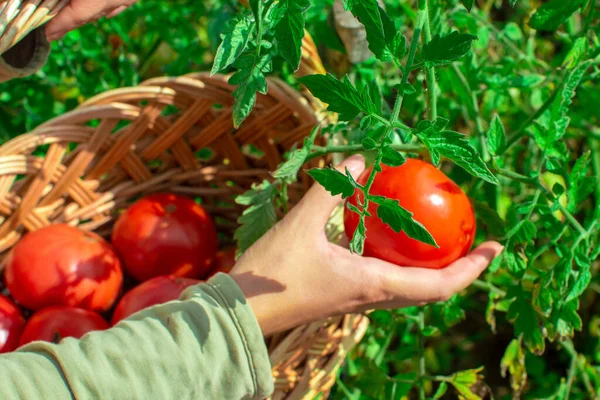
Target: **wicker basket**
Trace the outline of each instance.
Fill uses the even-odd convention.
[[[12,47],[26,36],[32,31],[50,20],[67,5],[69,4],[70,0],[0,0],[0,55]]]
[[[232,232],[242,208],[233,202],[235,196],[246,191],[253,183],[270,178],[270,173],[282,160],[282,154],[303,139],[318,122],[319,103],[308,95],[298,93],[279,80],[269,79],[269,93],[258,97],[255,110],[237,131],[232,128],[232,89],[223,76],[210,77],[205,74],[193,74],[177,78],[160,78],[147,81],[138,87],[114,90],[92,98],[79,108],[43,124],[34,131],[20,136],[0,147],[0,251],[3,257],[25,233],[55,223],[66,223],[107,235],[118,211],[138,197],[152,192],[167,191],[201,197],[222,232]],[[327,393],[335,379],[335,373],[347,352],[361,339],[367,324],[366,318],[360,315],[349,315],[300,327],[268,340],[276,386],[275,399],[311,399],[320,393]],[[311,183],[305,177],[290,190],[291,202],[297,201]],[[196,153],[208,147],[211,153],[199,158]],[[340,227],[335,221],[330,227]]]

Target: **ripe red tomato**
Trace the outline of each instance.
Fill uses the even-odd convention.
[[[10,352],[14,350],[18,347],[21,335],[25,325],[25,319],[18,307],[7,297],[0,295],[0,353]]]
[[[113,325],[135,313],[149,307],[178,299],[183,291],[188,287],[198,284],[202,281],[192,279],[170,276],[160,276],[145,282],[136,287],[129,292],[121,299],[116,308],[111,322]]]
[[[365,242],[364,255],[381,259],[402,266],[419,267],[437,269],[443,268],[467,253],[473,244],[476,227],[475,215],[471,203],[460,187],[434,166],[421,160],[410,159],[400,167],[383,167],[383,171],[377,174],[371,189],[371,193],[399,200],[401,206],[414,214],[413,218],[424,225],[433,236],[439,248],[409,238],[404,232],[396,233],[377,216],[377,205],[371,202],[369,206],[370,217],[366,218],[367,237]],[[346,208],[345,213],[345,227],[347,236],[351,238],[358,225],[359,216]],[[358,178],[358,182],[364,186],[372,169],[368,169]],[[352,204],[357,206],[357,197],[363,202],[363,194],[358,192],[347,200]]]
[[[210,269],[218,247],[218,240],[215,227],[210,217],[203,207],[188,198],[170,194],[156,194],[141,199],[123,213],[117,221],[112,234],[112,243],[123,260],[126,271],[137,280],[144,281],[157,276],[168,275],[195,278],[206,276]]]
[[[5,276],[7,285],[14,299],[24,307],[35,310],[56,305],[78,307],[100,312],[108,310],[117,299],[123,282],[123,274],[120,262],[116,254],[108,243],[96,234],[85,232],[70,226],[62,224],[51,226],[29,233],[14,247],[7,260]]]
[[[80,338],[89,332],[108,329],[109,325],[100,315],[94,312],[74,307],[55,306],[47,308],[37,312],[30,318],[25,327],[20,343],[22,345],[35,341],[43,341],[55,343],[59,343],[63,338],[68,337]]]
[[[236,251],[237,251],[235,247],[232,247],[219,251],[216,256],[215,261],[213,268],[207,278],[209,278],[219,273],[224,273],[228,274],[232,270],[236,263]]]

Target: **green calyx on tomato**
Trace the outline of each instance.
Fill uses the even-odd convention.
[[[409,159],[399,167],[384,166],[382,171],[376,175],[370,193],[376,195],[398,200],[401,206],[412,213],[414,219],[424,225],[433,237],[439,248],[418,241],[409,237],[403,232],[396,232],[376,215],[377,204],[371,202],[369,209],[370,215],[365,220],[367,235],[364,248],[364,255],[381,259],[401,266],[437,269],[444,268],[459,258],[467,254],[473,244],[476,228],[476,220],[472,205],[464,192],[450,179],[445,174],[429,163],[414,159]],[[350,239],[359,224],[359,215],[346,208],[344,214],[346,234]],[[346,201],[355,207],[362,203],[363,193],[358,191]],[[358,184],[365,185],[372,169],[367,169],[358,179]]]

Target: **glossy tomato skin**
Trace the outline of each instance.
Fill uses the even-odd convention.
[[[214,265],[207,279],[219,273],[223,273],[227,274],[231,272],[236,263],[236,254],[237,250],[235,247],[231,247],[219,251],[216,256]]]
[[[135,203],[120,216],[115,225],[112,236],[112,243],[123,261],[126,271],[134,278],[142,282],[157,276],[168,275],[195,278],[206,276],[209,272],[218,247],[218,240],[216,230],[212,220],[204,208],[188,198],[171,194],[159,194],[146,197]]]
[[[43,309],[33,314],[27,323],[21,339],[20,346],[35,341],[44,341],[54,343],[59,343],[63,338],[67,337],[80,338],[89,332],[108,329],[109,325],[100,315],[94,312],[78,308],[70,307],[56,306]]]
[[[147,281],[139,285],[123,296],[116,308],[111,321],[113,325],[135,313],[149,307],[178,299],[186,288],[201,283],[201,281],[193,279],[170,276],[160,276]]]
[[[10,352],[16,349],[19,345],[20,340],[25,324],[25,319],[19,308],[8,297],[0,295],[0,354]]]
[[[396,233],[377,216],[377,205],[370,202],[369,209],[371,216],[366,218],[367,237],[365,242],[364,255],[381,259],[402,266],[441,269],[468,253],[474,241],[476,226],[474,211],[468,198],[460,188],[442,172],[429,163],[414,159],[408,159],[406,163],[399,167],[383,166],[383,171],[377,174],[370,193],[399,200],[401,206],[414,214],[413,218],[423,224],[433,236],[439,248],[409,238],[404,232]],[[344,216],[346,235],[351,238],[358,224],[358,215],[346,208]],[[372,169],[368,169],[359,177],[358,182],[364,186]],[[363,198],[362,193],[357,192],[347,200],[353,205],[357,205],[357,197]]]
[[[108,310],[117,299],[123,282],[123,274],[120,261],[111,246],[99,236],[64,224],[51,226],[29,233],[22,238],[8,256],[5,274],[7,286],[13,298],[24,307],[34,310],[57,305],[76,307],[102,312]]]

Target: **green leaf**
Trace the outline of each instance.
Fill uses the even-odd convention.
[[[361,218],[357,227],[349,244],[349,248],[351,252],[357,254],[362,255],[364,251],[364,245],[366,237],[366,230],[363,218]],[[349,205],[351,203],[346,203]]]
[[[506,235],[506,239],[510,239],[514,242],[519,243],[530,243],[536,238],[537,234],[537,229],[534,223],[527,219],[519,221],[514,227],[512,227]]]
[[[527,371],[525,365],[525,353],[521,345],[521,341],[517,339],[513,339],[506,349],[501,361],[501,371],[502,377],[506,377],[506,372],[508,371],[510,375],[511,387],[516,394],[520,394],[523,390],[527,382]]]
[[[506,136],[505,129],[498,115],[496,114],[491,122],[490,127],[487,133],[487,143],[489,150],[493,155],[502,154],[506,146]]]
[[[563,62],[563,66],[569,70],[573,69],[579,65],[580,65],[583,60],[587,54],[588,41],[586,37],[581,37],[576,40],[571,49],[565,58]]]
[[[236,203],[241,205],[248,206],[241,215],[238,220],[239,226],[234,235],[237,242],[237,247],[239,252],[243,252],[251,246],[276,224],[277,218],[273,201],[277,193],[276,187],[267,181],[263,181],[260,185],[253,185],[252,189],[241,195],[236,198]]]
[[[379,5],[377,0],[346,0],[346,8],[351,11],[354,16],[364,25],[367,37],[368,46],[371,51],[379,60],[386,61],[391,60],[393,52],[389,48],[383,21],[386,20],[387,25],[388,35],[390,30],[389,25],[391,21],[383,9]],[[393,40],[393,35],[389,41]]]
[[[567,210],[571,212],[575,212],[577,208],[594,190],[598,177],[592,176],[588,176],[589,169],[590,152],[587,151],[577,160],[569,175],[568,196]]]
[[[357,89],[350,81],[347,76],[340,80],[329,74],[325,75],[316,74],[306,76],[299,79],[300,82],[308,87],[312,94],[328,105],[328,110],[339,113],[340,120],[347,121],[354,119],[361,111],[368,115],[375,114],[375,109],[373,104],[369,99],[365,99]]]
[[[278,44],[277,48],[285,60],[289,62],[295,71],[299,68],[301,57],[302,42],[305,32],[305,12],[310,6],[310,0],[280,0],[278,4],[282,17],[275,29],[275,36]]]
[[[416,133],[417,136],[423,143],[431,153],[432,159],[435,164],[439,164],[439,154],[448,158],[471,174],[495,185],[499,184],[498,180],[491,172],[483,161],[474,147],[472,147],[465,136],[457,132],[451,131],[436,132],[427,136],[423,133]]]
[[[287,161],[281,164],[273,174],[274,178],[292,182],[296,181],[298,173],[306,161],[306,159],[310,153],[315,139],[321,126],[317,124],[312,130],[309,136],[304,140],[303,147],[292,152],[290,154]]]
[[[371,196],[370,200],[377,204],[377,215],[381,220],[392,228],[395,232],[399,232],[403,231],[407,236],[414,239],[433,246],[438,247],[435,240],[423,225],[419,222],[413,219],[413,214],[409,211],[401,207],[398,200],[391,199],[378,196]]]
[[[578,315],[577,311],[579,307],[579,299],[574,299],[564,304],[563,307],[555,308],[550,318],[550,324],[548,328],[548,335],[551,340],[570,338],[574,336],[575,331],[581,331],[583,323],[580,316]]]
[[[304,164],[309,153],[309,149],[304,147],[290,153],[288,160],[280,165],[277,170],[273,173],[273,177],[280,179],[288,180],[293,181],[295,180],[300,169]]]
[[[553,104],[552,111],[552,128],[546,133],[550,136],[545,138],[546,143],[552,143],[562,138],[566,132],[566,130],[570,123],[571,118],[568,115],[570,105],[571,106],[577,90],[586,71],[592,65],[592,61],[587,61],[569,71],[562,86],[560,93],[557,97]]]
[[[581,296],[590,283],[592,278],[591,269],[591,265],[587,264],[586,266],[580,268],[576,279],[573,286],[567,296],[564,302],[569,302]]]
[[[216,52],[211,74],[213,75],[233,64],[241,55],[246,48],[251,37],[251,33],[253,29],[253,18],[251,14],[246,13],[235,16],[227,25],[221,36],[222,41]]]
[[[474,0],[461,0],[462,3],[469,12],[470,12],[474,4]]]
[[[235,103],[232,110],[234,126],[238,128],[251,112],[255,104],[257,92],[263,94],[267,94],[267,81],[265,76],[271,69],[271,56],[267,54],[256,56],[255,52],[243,56],[236,61],[234,65],[238,70],[235,74],[230,77],[229,84],[238,86],[232,95],[235,99]]]
[[[448,386],[446,382],[441,382],[433,397],[434,400],[438,400],[438,399],[442,398],[447,391]]]
[[[446,65],[458,60],[468,54],[471,49],[473,40],[477,40],[477,36],[466,34],[461,34],[455,31],[445,36],[435,35],[424,47],[422,53],[422,58],[429,67],[436,66]]]
[[[403,165],[406,161],[405,157],[399,152],[395,150],[388,146],[383,148],[383,153],[382,162],[386,165],[396,167]]]
[[[530,21],[530,25],[533,29],[548,31],[556,31],[562,24],[566,22],[568,18],[586,3],[586,0],[550,0],[537,9]]]
[[[407,53],[407,40],[405,36],[399,31],[394,35],[394,39],[391,45],[392,51],[395,57],[399,60],[404,57]]]
[[[487,228],[491,234],[497,237],[501,237],[505,235],[505,223],[496,210],[490,207],[488,203],[478,201],[474,204],[477,217],[480,219]]]
[[[480,368],[462,371],[461,371],[451,376],[450,383],[454,387],[461,397],[467,400],[481,400],[480,396],[473,392],[473,390],[477,383],[481,382],[483,380],[483,376],[479,373],[483,371],[483,367]]]
[[[306,172],[334,196],[341,194],[343,199],[352,196],[355,191],[355,187],[348,177],[348,176],[331,167],[320,169],[312,169]]]
[[[507,316],[508,320],[514,323],[515,337],[522,337],[524,343],[532,353],[539,355],[543,353],[545,349],[545,344],[544,335],[541,329],[541,325],[539,317],[531,305],[527,300],[526,295],[520,288],[519,292],[510,307]]]

